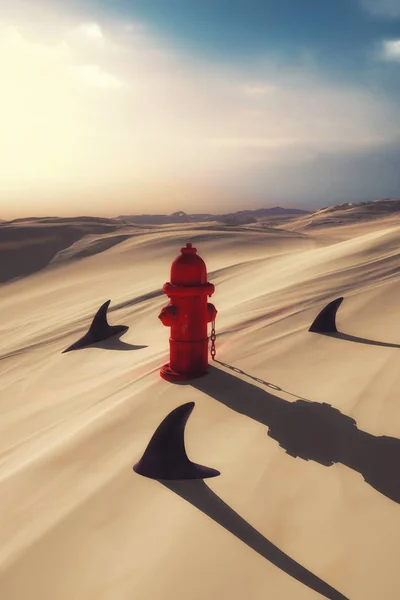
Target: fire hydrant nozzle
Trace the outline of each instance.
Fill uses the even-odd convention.
[[[164,325],[171,328],[170,339],[170,362],[162,367],[160,373],[163,378],[169,381],[180,381],[199,377],[207,373],[208,359],[208,337],[207,324],[215,320],[217,312],[213,304],[206,301],[214,292],[214,284],[207,282],[207,272],[205,263],[197,254],[197,250],[189,241],[172,264],[170,282],[164,284],[163,291],[170,299],[170,304],[162,309],[159,318]]]

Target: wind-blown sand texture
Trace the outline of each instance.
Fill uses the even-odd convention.
[[[325,597],[359,600],[397,600],[400,596],[399,558],[400,550],[400,371],[400,218],[392,216],[358,227],[354,224],[296,231],[195,224],[137,228],[111,231],[105,224],[87,238],[63,229],[75,244],[60,253],[44,270],[39,259],[26,270],[31,274],[0,286],[0,600],[243,600],[310,600],[324,597],[301,580],[302,569],[336,591]],[[168,301],[160,289],[169,278],[170,264],[188,240],[194,243],[207,266],[210,280],[217,288],[212,300],[217,308],[217,360],[206,377],[183,386],[161,380],[158,369],[168,360],[168,331],[156,317]],[[203,481],[165,484],[140,476],[132,470],[160,422],[173,409],[192,400],[196,405],[186,427],[186,447],[190,460],[220,470],[221,476]],[[97,308],[110,297],[109,324],[125,323],[130,330],[121,338],[63,355],[62,351],[85,333]],[[345,298],[336,318],[341,338],[307,332],[322,306],[341,295]],[[59,250],[49,224],[51,250],[44,244],[48,260]],[[25,274],[19,262],[17,276]]]

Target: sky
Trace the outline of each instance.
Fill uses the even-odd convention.
[[[400,0],[167,0],[0,0],[0,219],[49,215],[83,215],[114,216],[122,214],[186,212],[219,212],[280,205],[311,209],[327,205],[400,196]]]

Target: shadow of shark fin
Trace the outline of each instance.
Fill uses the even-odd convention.
[[[178,407],[168,414],[156,430],[151,439],[141,459],[134,465],[133,470],[140,475],[153,479],[164,480],[203,479],[220,475],[220,471],[191,462],[186,453],[184,441],[184,434],[187,421],[195,405],[193,401]]]
[[[337,333],[336,321],[336,317],[337,311],[341,304],[344,298],[343,297],[339,297],[328,304],[322,309],[313,322],[309,330],[310,332],[321,333]]]

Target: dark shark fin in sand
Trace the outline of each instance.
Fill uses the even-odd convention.
[[[116,326],[109,326],[107,319],[107,311],[111,300],[108,300],[101,306],[94,317],[88,332],[76,342],[63,351],[63,353],[83,348],[105,340],[115,335],[125,333],[129,327],[120,325]]]
[[[191,462],[186,453],[184,441],[184,434],[187,421],[195,405],[193,401],[180,406],[169,413],[156,430],[151,439],[141,459],[134,465],[133,470],[140,475],[153,479],[162,480],[176,480],[199,479],[214,477],[220,475],[220,471]]]
[[[327,304],[317,316],[309,329],[310,332],[321,333],[337,333],[336,320],[336,313],[344,298],[340,297]]]

